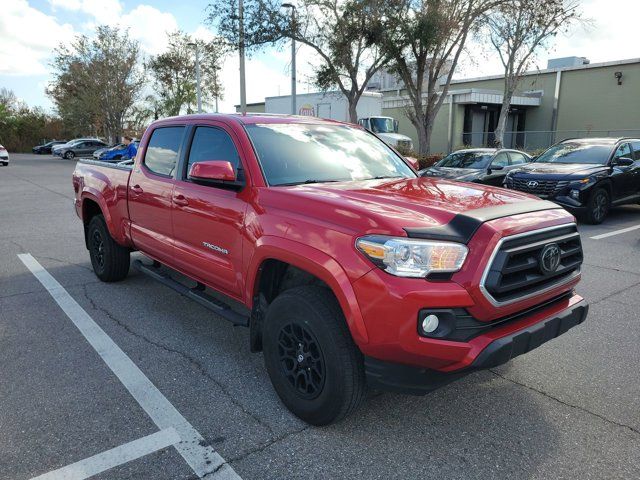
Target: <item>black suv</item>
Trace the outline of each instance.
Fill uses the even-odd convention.
[[[622,138],[585,138],[565,140],[551,147],[532,162],[509,172],[505,179],[505,187],[529,193],[554,201],[573,213],[583,217],[588,223],[599,224],[605,219],[611,206],[640,202],[640,139]]]

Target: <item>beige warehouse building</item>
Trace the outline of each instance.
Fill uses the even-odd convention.
[[[583,56],[549,60],[548,69],[529,72],[525,74],[513,99],[505,137],[505,146],[533,150],[544,148],[564,138],[591,136],[640,136],[640,58],[591,64]],[[436,118],[431,144],[431,152],[445,152],[465,146],[484,146],[493,144],[493,134],[503,99],[503,75],[453,80],[447,96]],[[406,95],[398,81],[386,72],[381,72],[370,82],[369,88],[383,93],[382,114],[399,120],[399,132],[412,138],[417,146],[417,133],[405,114]],[[249,105],[249,111],[264,112],[264,102]]]

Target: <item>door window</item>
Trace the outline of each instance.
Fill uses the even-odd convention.
[[[614,155],[613,159],[614,161],[618,159],[623,157],[630,158],[632,157],[630,145],[629,143],[622,143],[617,149]]]
[[[143,163],[151,172],[165,176],[171,176],[175,169],[178,158],[178,154],[184,131],[184,127],[163,127],[155,129],[152,134],[147,147]]]
[[[523,154],[516,152],[509,152],[509,156],[511,160],[511,165],[518,165],[522,164],[527,163],[527,159],[526,158]]]
[[[185,178],[190,170],[192,164],[203,161],[221,160],[230,162],[237,173],[239,162],[239,155],[235,146],[231,138],[224,130],[213,127],[197,127],[195,131],[190,150],[188,159],[186,172],[184,172]]]
[[[502,153],[497,154],[492,162],[491,166],[495,167],[496,166],[501,166],[505,167],[508,166],[509,160],[507,154],[504,152],[500,152]]]

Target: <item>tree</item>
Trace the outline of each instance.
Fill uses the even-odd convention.
[[[54,78],[47,91],[55,103],[58,113],[68,127],[72,134],[101,133],[109,139],[115,140],[123,131],[123,124],[143,86],[144,79],[140,67],[138,42],[129,38],[128,32],[105,26],[98,26],[93,39],[83,35],[77,36],[70,47],[62,45],[55,50],[55,57],[52,63],[54,70]]]
[[[388,22],[380,40],[383,52],[391,58],[388,69],[391,73],[397,74],[404,84],[409,100],[406,110],[407,116],[417,130],[420,154],[429,154],[431,137],[436,116],[446,98],[454,72],[469,36],[477,29],[484,18],[483,14],[505,0],[406,0]]]
[[[194,47],[189,45],[192,42],[196,43],[200,59],[200,67],[202,99],[205,104],[221,98],[223,89],[219,81],[219,71],[221,67],[221,63],[226,51],[226,46],[221,39],[217,38],[209,42],[201,40],[193,40],[184,32],[178,31],[168,34],[168,49],[163,53],[151,58],[147,65],[153,77],[156,92],[159,96],[162,107],[162,113],[169,115],[178,115],[184,110],[188,113],[194,113],[196,104],[196,80],[195,75],[196,69]]]
[[[495,145],[502,147],[504,134],[512,99],[524,72],[529,68],[537,50],[544,46],[547,41],[552,38],[560,31],[567,28],[573,22],[580,18],[577,1],[555,0],[514,0],[504,4],[486,17],[486,24],[491,44],[498,53],[505,70],[503,100],[500,113],[495,131]]]
[[[245,46],[249,52],[261,49],[267,45],[277,45],[286,40],[293,38],[298,42],[311,48],[318,55],[320,62],[315,71],[315,85],[323,91],[336,87],[348,100],[350,121],[357,122],[356,106],[370,79],[387,61],[387,56],[381,52],[378,39],[382,32],[389,9],[397,1],[365,0],[301,0],[297,2],[295,22],[291,21],[288,11],[283,11],[280,0],[245,0],[244,5],[244,18]],[[238,30],[237,1],[231,0],[222,4],[210,5],[209,22],[217,27],[218,32],[233,46],[239,45]]]

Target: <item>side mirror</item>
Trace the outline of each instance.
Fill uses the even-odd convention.
[[[230,161],[216,160],[211,160],[209,161],[203,161],[192,164],[188,176],[188,178],[195,181],[214,182],[234,182],[236,179],[236,174]]]
[[[416,171],[420,169],[420,167],[419,160],[413,157],[406,156],[405,158],[409,163]]]
[[[634,160],[628,157],[621,157],[615,160],[614,159],[613,165],[618,166],[631,166],[634,164]]]
[[[490,171],[495,170],[502,170],[504,169],[504,165],[491,165],[488,170]]]

